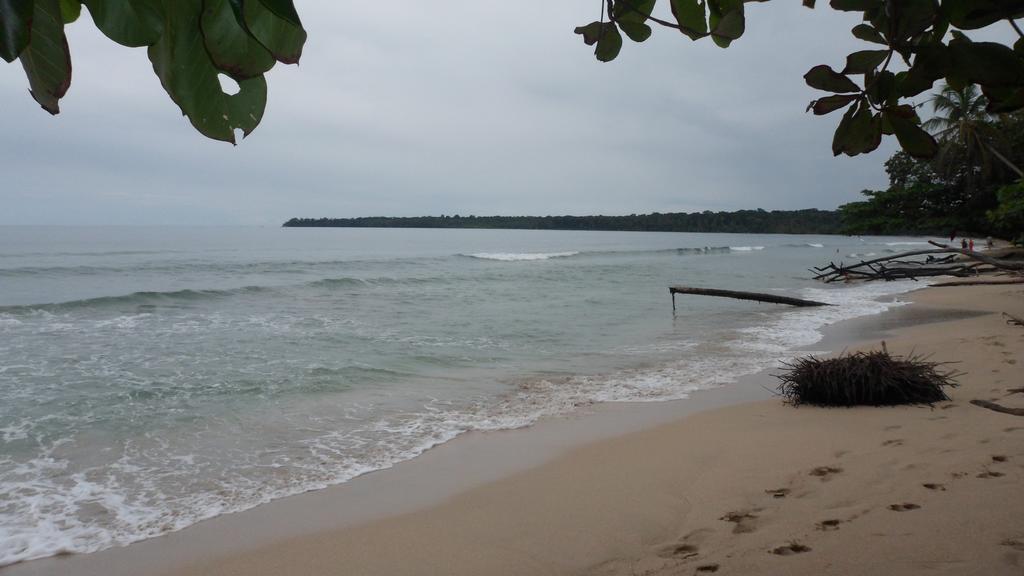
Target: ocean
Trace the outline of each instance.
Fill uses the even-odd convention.
[[[314,229],[263,227],[0,227],[0,565],[67,552],[90,552],[178,530],[207,518],[248,508],[289,495],[333,485],[416,456],[467,431],[511,429],[578,411],[598,402],[645,402],[684,399],[695,391],[733,384],[739,377],[773,367],[819,341],[823,326],[900,305],[899,294],[921,285],[909,282],[825,286],[809,279],[808,267],[911,249],[925,240],[912,238],[562,231],[373,229]],[[667,287],[674,284],[769,292],[837,303],[837,307],[801,309],[699,296],[678,296],[674,315]]]

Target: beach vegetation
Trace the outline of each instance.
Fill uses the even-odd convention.
[[[154,71],[167,94],[200,133],[212,139],[236,143],[236,130],[247,136],[257,127],[263,116],[267,99],[267,83],[264,75],[278,63],[298,64],[307,35],[291,0],[0,0],[0,57],[9,62],[20,60],[28,80],[31,95],[46,112],[59,114],[59,102],[69,90],[72,78],[71,54],[64,28],[79,19],[84,4],[96,27],[111,40],[125,47],[145,48]],[[237,87],[224,88],[221,76],[233,80]]]
[[[906,357],[892,356],[884,349],[880,351],[860,352],[824,359],[811,356],[799,358],[787,364],[784,372],[778,376],[780,383],[777,392],[793,405],[836,406],[881,406],[911,404],[932,404],[949,399],[944,389],[957,386],[954,379],[958,374],[941,369],[943,364],[929,361],[921,356],[911,355]]]
[[[155,72],[169,96],[198,131],[210,138],[236,143],[236,130],[247,136],[259,125],[266,107],[267,85],[264,75],[277,63],[298,63],[307,35],[291,0],[0,0],[0,57],[9,62],[22,61],[33,98],[49,113],[56,114],[72,79],[71,55],[64,27],[79,19],[84,4],[98,29],[110,39],[126,47],[145,47]],[[820,63],[804,74],[805,83],[825,94],[809,103],[808,110],[819,116],[844,110],[832,140],[832,153],[853,156],[875,150],[884,136],[894,136],[904,151],[915,158],[931,158],[939,152],[939,141],[923,127],[913,100],[942,80],[955,91],[974,90],[984,94],[986,113],[1006,113],[1024,108],[1024,34],[1013,20],[1024,15],[1024,6],[1017,0],[830,0],[830,9],[860,14],[863,21],[849,32],[866,46],[848,55],[842,68]],[[658,0],[599,0],[600,19],[574,29],[602,63],[617,59],[627,39],[636,43],[647,41],[656,26],[673,30],[694,41],[707,39],[726,49],[746,31],[747,0],[663,0],[664,17],[655,16]],[[967,34],[996,26],[1009,26],[1022,39],[1013,44],[972,40]],[[237,94],[221,86],[221,75],[238,83]],[[802,0],[804,5],[813,9],[816,0]]]
[[[938,155],[929,159],[916,158],[900,150],[885,163],[890,185],[883,191],[867,190],[862,192],[866,199],[839,207],[845,233],[859,234],[995,235],[1012,239],[1021,233],[1014,218],[1012,189],[1002,195],[998,192],[1005,187],[1013,187],[1021,177],[1019,166],[1024,166],[1024,118],[1020,113],[991,115],[985,111],[985,96],[975,90],[944,87],[931,103],[936,114],[923,124],[933,131],[940,145]],[[1012,202],[1004,209],[999,208],[1006,201]]]

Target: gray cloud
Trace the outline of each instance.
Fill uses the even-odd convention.
[[[311,36],[300,67],[278,67],[269,74],[270,100],[263,124],[237,148],[203,139],[163,93],[142,49],[123,49],[99,35],[86,15],[69,30],[75,68],[73,84],[59,117],[51,118],[29,98],[20,65],[0,66],[0,98],[4,127],[0,142],[0,165],[6,180],[0,191],[0,223],[186,223],[277,224],[289,217],[442,214],[609,214],[708,209],[832,207],[855,199],[861,189],[885,185],[882,163],[895,147],[890,142],[869,157],[835,159],[830,152],[831,133],[839,117],[814,118],[803,109],[817,94],[802,83],[803,72],[818,63],[842,64],[844,55],[860,46],[847,32],[858,19],[823,7],[808,11],[795,3],[749,4],[748,34],[727,51],[662,29],[643,45],[627,43],[618,61],[598,64],[571,28],[597,17],[598,2],[504,3],[457,0],[429,3],[400,0],[375,4],[313,0],[297,3]]]

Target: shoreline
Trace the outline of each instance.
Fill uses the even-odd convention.
[[[580,452],[593,451],[596,446],[621,443],[640,435],[655,435],[661,428],[684,426],[691,421],[701,421],[718,412],[759,410],[765,404],[778,404],[763,386],[775,384],[767,375],[769,370],[717,389],[696,392],[687,400],[652,403],[612,403],[593,406],[580,414],[548,420],[522,430],[469,433],[390,469],[369,473],[342,485],[278,500],[246,511],[213,518],[183,530],[130,545],[85,555],[40,559],[0,569],[1,575],[68,573],[83,574],[207,574],[236,573],[227,566],[284,546],[323,541],[326,535],[359,533],[384,524],[393,524],[408,516],[427,515],[472,495],[558,465]],[[892,308],[883,313],[844,321],[824,329],[824,338],[812,347],[836,350],[896,334],[935,322],[969,322],[980,318],[977,305],[937,307],[917,302],[930,291],[917,291],[904,295],[916,304]],[[358,570],[353,573],[392,573]]]

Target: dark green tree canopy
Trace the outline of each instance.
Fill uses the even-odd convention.
[[[278,61],[289,65],[298,62],[307,36],[291,0],[0,0],[0,57],[9,62],[20,59],[27,75],[32,96],[50,114],[59,114],[59,102],[70,86],[72,75],[70,51],[63,27],[79,19],[84,3],[98,29],[111,40],[127,47],[146,47],[153,69],[165,90],[199,132],[214,139],[235,143],[235,129],[248,136],[262,120],[267,98],[267,84],[264,76]],[[221,88],[220,73],[236,80],[239,90],[233,95]]]
[[[976,84],[987,99],[988,113],[1004,113],[1024,108],[1024,35],[1013,20],[1024,15],[1024,0],[830,0],[831,9],[860,13],[864,20],[851,30],[852,35],[868,44],[868,48],[848,55],[844,66],[839,71],[826,64],[814,66],[804,77],[808,86],[831,94],[812,101],[807,109],[818,116],[845,109],[832,143],[832,153],[852,156],[876,150],[883,135],[895,135],[904,151],[918,158],[929,158],[939,151],[935,138],[922,128],[915,106],[906,100],[931,90],[940,79],[957,91]],[[594,45],[596,58],[604,63],[615,59],[623,46],[623,34],[634,42],[642,42],[652,35],[651,23],[673,29],[693,40],[708,38],[724,49],[741,37],[746,27],[745,0],[667,0],[673,17],[670,21],[653,15],[658,0],[602,0],[602,19],[576,29],[587,45]],[[1012,27],[1021,38],[1011,47],[996,42],[973,42],[964,31],[979,30],[999,23]],[[894,59],[902,62],[906,70],[892,71]],[[816,0],[803,0],[804,5],[813,8]]]

